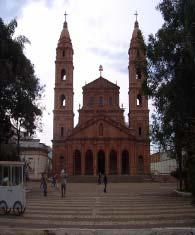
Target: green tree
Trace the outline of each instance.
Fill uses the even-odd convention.
[[[41,98],[43,87],[39,84],[39,80],[35,74],[34,68],[29,59],[25,55],[23,50],[25,43],[29,43],[28,39],[23,36],[19,36],[16,38],[13,37],[17,24],[16,20],[12,20],[9,24],[5,24],[0,17],[0,88],[1,86],[0,93],[0,144],[7,143],[13,134],[17,134],[18,138],[18,147],[21,134],[20,133],[21,130],[26,132],[32,135],[36,128],[35,122],[42,114],[41,108],[39,106],[37,101]],[[18,158],[19,156],[19,147],[18,149]]]
[[[195,122],[195,64],[195,33],[194,29],[195,19],[195,0],[164,0],[158,5],[157,9],[161,12],[165,22],[155,35],[150,35],[147,48],[148,64],[148,85],[144,84],[144,87],[149,95],[153,98],[156,113],[153,116],[153,122],[152,133],[153,141],[159,145],[160,149],[169,150],[175,157],[178,163],[180,184],[180,189],[183,189],[182,181],[183,170],[186,170],[189,160],[195,151]],[[187,159],[184,157],[183,152],[187,152]]]

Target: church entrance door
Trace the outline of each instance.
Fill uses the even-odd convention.
[[[81,173],[81,152],[79,150],[75,150],[74,155],[73,161],[74,169],[73,173],[74,171],[74,175],[80,175]]]
[[[117,152],[114,150],[113,149],[110,153],[110,160],[109,158],[110,162],[110,174],[117,174]]]
[[[129,155],[128,151],[124,150],[122,153],[122,174],[129,174]]]
[[[105,154],[103,150],[101,150],[98,152],[97,159],[97,173],[99,173],[104,174],[105,172]]]
[[[85,171],[86,175],[93,175],[93,152],[90,150],[89,149],[86,153],[85,164]]]

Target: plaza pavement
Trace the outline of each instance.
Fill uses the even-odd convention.
[[[87,235],[96,234],[160,234],[195,234],[195,208],[191,204],[191,198],[178,196],[174,191],[176,187],[176,183],[154,183],[150,182],[142,183],[112,183],[108,184],[108,193],[103,193],[103,185],[84,183],[68,183],[66,197],[62,198],[59,190],[48,187],[48,196],[44,197],[39,187],[39,183],[31,182],[26,186],[29,190],[27,194],[27,207],[23,216],[16,216],[12,215],[0,216],[0,235],[9,234],[20,234],[23,230],[27,235],[36,234],[63,234],[67,235],[71,234],[83,234]],[[173,231],[173,233],[168,232]]]

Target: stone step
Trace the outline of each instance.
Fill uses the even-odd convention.
[[[89,226],[99,225],[98,227],[100,228],[106,225],[119,225],[143,226],[148,227],[148,225],[156,226],[160,226],[164,224],[168,225],[170,225],[166,227],[172,227],[179,224],[182,225],[187,223],[187,224],[191,223],[192,224],[194,223],[194,219],[193,217],[189,218],[190,217],[184,218],[180,218],[176,220],[168,218],[157,219],[153,219],[149,220],[145,219],[138,220],[137,218],[130,218],[132,219],[126,218],[110,218],[104,219],[106,218],[100,218],[98,221],[98,218],[94,219],[93,217],[87,218],[59,218],[49,219],[45,217],[42,219],[38,218],[26,217],[24,218],[16,221],[15,218],[6,218],[1,219],[0,224],[0,225],[5,224],[9,225],[11,224],[15,226],[21,227],[25,226],[25,224],[32,226],[42,225],[44,227],[59,227],[57,226],[63,227],[70,226],[70,224],[73,228],[75,225],[80,225],[78,226],[82,227],[82,225]]]
[[[107,178],[109,183],[120,183],[135,182],[139,182],[152,181],[152,177],[149,175],[139,175],[135,176],[125,175],[108,175]],[[75,176],[69,176],[68,178],[68,182],[73,183],[97,183],[98,181],[98,176],[88,175],[77,175]]]
[[[8,235],[6,234],[13,235],[19,235],[23,234],[28,235],[139,235],[137,234],[146,235],[177,235],[184,235],[195,234],[195,228],[181,228],[177,227],[179,228],[151,228],[145,229],[147,228],[141,229],[122,229],[114,228],[110,229],[106,228],[97,229],[91,228],[93,229],[83,228],[82,229],[76,228],[68,228],[60,229],[62,228],[56,229],[36,229],[22,228],[18,230],[13,228],[9,230],[5,228],[1,228],[1,235]]]

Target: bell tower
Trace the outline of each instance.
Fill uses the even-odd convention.
[[[148,140],[149,128],[149,119],[148,100],[147,96],[144,96],[142,90],[142,84],[146,77],[145,73],[146,65],[146,50],[144,41],[137,19],[137,12],[136,15],[136,19],[132,36],[128,53],[129,55],[129,64],[128,68],[129,72],[129,115],[128,113],[129,119],[129,126],[134,129],[137,139]]]
[[[73,68],[74,70],[73,63],[73,51],[72,44],[69,33],[67,24],[66,19],[67,14],[65,12],[65,21],[63,27],[57,46],[56,50],[55,73],[55,77],[54,100],[54,109],[53,114],[54,112],[53,129],[53,143],[64,140],[69,134],[72,130],[74,125],[73,121],[74,117],[73,108]]]

